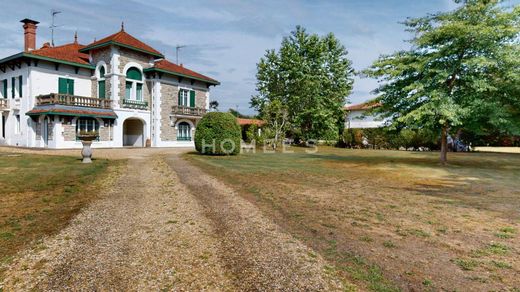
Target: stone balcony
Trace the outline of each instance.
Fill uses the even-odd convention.
[[[177,106],[172,106],[172,116],[178,116],[193,117],[197,118],[197,117],[201,118],[202,116],[206,114],[206,109],[197,107]]]
[[[112,109],[112,100],[95,98],[64,94],[51,93],[47,95],[41,95],[36,97],[36,105],[51,105],[55,104],[71,106],[88,107],[95,108],[108,109]]]
[[[135,109],[146,110],[148,109],[148,103],[147,101],[143,101],[126,99],[122,99],[121,101],[120,99],[120,106],[123,108]]]

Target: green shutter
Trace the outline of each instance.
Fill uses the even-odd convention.
[[[11,97],[14,98],[15,98],[15,88],[16,84],[15,86],[16,78],[14,77],[12,77],[11,90]]]
[[[74,80],[70,79],[68,81],[68,94],[73,95],[74,95]]]
[[[23,97],[23,81],[22,76],[19,76],[19,97]]]
[[[102,99],[104,99],[106,97],[105,86],[105,81],[103,80],[104,81],[99,81],[98,84],[98,97]]]
[[[179,90],[178,93],[178,106],[181,106],[182,104],[181,98],[181,94],[182,90]]]
[[[190,107],[195,107],[195,91],[191,90],[193,91],[190,91]]]
[[[3,98],[6,98],[7,100],[8,96],[8,80],[6,79],[4,80],[3,81]]]
[[[59,78],[59,82],[58,91],[59,94],[67,94],[68,92],[68,90],[67,79],[63,78]]]

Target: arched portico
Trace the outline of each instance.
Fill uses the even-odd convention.
[[[144,147],[145,145],[145,123],[141,119],[135,118],[129,118],[124,121],[123,126],[123,146]]]

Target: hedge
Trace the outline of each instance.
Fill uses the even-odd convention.
[[[211,155],[235,155],[240,152],[241,130],[236,120],[236,117],[229,113],[219,112],[210,112],[205,115],[198,124],[195,133],[195,146],[197,151],[202,154]]]

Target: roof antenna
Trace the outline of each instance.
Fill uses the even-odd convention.
[[[176,48],[176,63],[178,66],[179,62],[179,50],[182,48],[186,47],[186,45],[178,45],[174,48]]]
[[[124,32],[125,31],[124,28],[124,21],[122,21],[121,26],[121,31]]]
[[[74,44],[77,44],[78,42],[78,36],[77,31],[75,31],[74,38]]]
[[[56,15],[61,13],[61,11],[58,11],[53,9],[51,10],[52,22],[50,27],[51,29],[51,44],[53,48],[55,46],[54,41],[54,29],[60,26],[55,25],[55,19]]]

